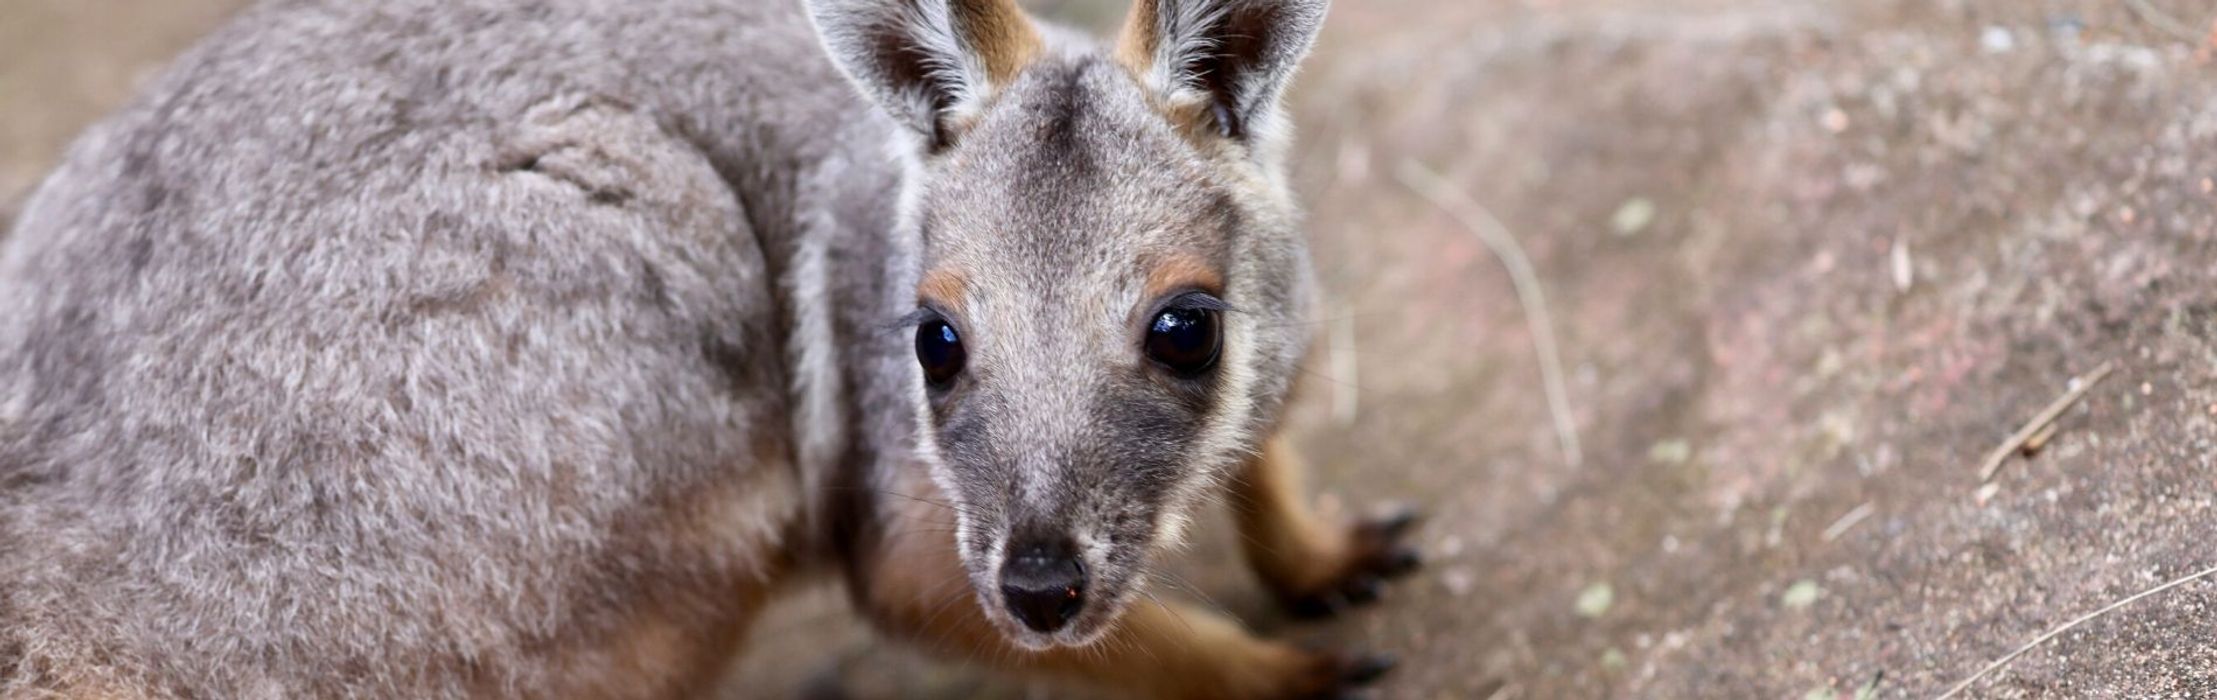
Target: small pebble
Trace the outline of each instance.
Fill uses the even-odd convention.
[[[1835,134],[1843,133],[1850,125],[1850,119],[1845,112],[1835,108],[1826,111],[1821,120],[1822,126],[1828,131]]]
[[[1808,607],[1816,601],[1823,593],[1822,588],[1814,581],[1805,579],[1792,584],[1781,597],[1781,604],[1790,609],[1799,609]]]
[[[1895,237],[1891,252],[1891,263],[1893,280],[1898,291],[1907,291],[1912,286],[1914,279],[1914,271],[1906,237]]]
[[[1581,617],[1596,618],[1606,613],[1613,603],[1613,590],[1609,583],[1603,582],[1589,585],[1579,594],[1575,606],[1575,612]]]
[[[1987,26],[1981,31],[1980,42],[1982,50],[1989,54],[2007,53],[2015,48],[2015,41],[2013,33],[2009,29],[1999,26]]]
[[[1627,237],[1635,235],[1644,230],[1652,223],[1657,212],[1655,204],[1649,199],[1642,197],[1634,197],[1622,203],[1611,217],[1612,227],[1617,235]]]

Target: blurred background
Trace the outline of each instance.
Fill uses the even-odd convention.
[[[2217,7],[2204,0],[1340,0],[1293,97],[1299,141],[1292,163],[1327,293],[1310,380],[1291,419],[1324,506],[1344,515],[1397,499],[1423,506],[1429,564],[1376,605],[1319,625],[1279,620],[1239,564],[1220,516],[1174,564],[1172,595],[1204,597],[1274,635],[1395,652],[1403,664],[1377,693],[1386,698],[1720,697],[1807,698],[1928,697],[2069,620],[2217,562],[2217,63]],[[0,220],[5,220],[78,131],[235,8],[235,0],[0,0]],[[2053,637],[1970,688],[1979,697],[2217,697],[2217,584],[2201,580],[2122,607]],[[731,697],[1060,697],[1067,690],[1007,684],[873,640],[827,587],[801,593],[757,628]],[[2062,414],[2044,448],[1980,481],[1985,456],[2105,361],[2116,369]],[[1503,265],[1482,242],[1491,218],[1528,253],[1548,314],[1527,314]],[[1547,400],[1534,329],[1551,327],[1582,459],[1572,461]],[[1122,1],[1059,0],[1029,5],[1039,14],[1090,27],[1113,25]]]

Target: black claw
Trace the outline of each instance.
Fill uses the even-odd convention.
[[[1422,514],[1414,508],[1399,508],[1393,513],[1379,520],[1374,522],[1374,526],[1383,538],[1389,540],[1398,538],[1422,520]]]
[[[1370,684],[1394,669],[1398,662],[1394,657],[1384,654],[1364,654],[1354,658],[1340,675],[1342,683],[1351,686],[1361,686]]]
[[[1341,591],[1348,602],[1354,605],[1364,605],[1377,601],[1381,595],[1383,583],[1378,577],[1364,575],[1348,581]]]
[[[1379,572],[1388,577],[1405,575],[1422,567],[1423,557],[1419,551],[1411,547],[1398,547],[1388,553]]]
[[[1353,602],[1349,599],[1344,591],[1332,591],[1323,596],[1323,603],[1333,616],[1354,606]]]
[[[1299,595],[1280,592],[1285,610],[1295,619],[1317,619],[1336,615],[1352,607],[1369,604],[1379,600],[1387,580],[1405,575],[1421,567],[1423,558],[1416,548],[1398,543],[1423,518],[1414,508],[1398,508],[1388,515],[1355,523],[1352,532],[1353,558],[1324,590]]]
[[[1299,619],[1318,619],[1332,617],[1350,607],[1350,602],[1343,592],[1337,590],[1294,600],[1288,606],[1288,613]]]

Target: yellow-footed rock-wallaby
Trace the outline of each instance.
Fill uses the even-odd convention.
[[[747,623],[786,580],[813,570],[840,572],[859,608],[887,633],[1013,671],[1065,676],[1149,697],[1282,698],[1333,696],[1383,672],[1379,658],[1261,640],[1211,610],[1137,603],[1155,555],[1175,541],[1199,503],[1227,501],[1260,579],[1294,611],[1324,614],[1374,596],[1381,580],[1415,565],[1403,517],[1328,525],[1309,513],[1277,426],[1307,340],[1312,274],[1284,171],[1284,88],[1322,23],[1326,0],[1141,0],[1110,43],[1033,21],[1010,0],[271,0],[244,11],[79,140],[23,208],[0,253],[0,697],[672,697],[701,691],[735,654]]]

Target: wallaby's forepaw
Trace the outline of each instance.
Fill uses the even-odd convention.
[[[1289,614],[1301,618],[1318,618],[1334,615],[1348,608],[1374,602],[1379,598],[1385,581],[1405,575],[1420,567],[1422,559],[1418,550],[1404,542],[1405,536],[1421,518],[1415,509],[1403,508],[1387,516],[1359,521],[1352,525],[1340,561],[1329,565],[1328,574],[1304,589],[1282,589],[1277,593]]]
[[[1281,697],[1287,700],[1339,700],[1356,697],[1359,690],[1372,684],[1393,669],[1397,662],[1393,657],[1384,654],[1348,652],[1318,652],[1313,654],[1305,669],[1293,679],[1294,683]]]

